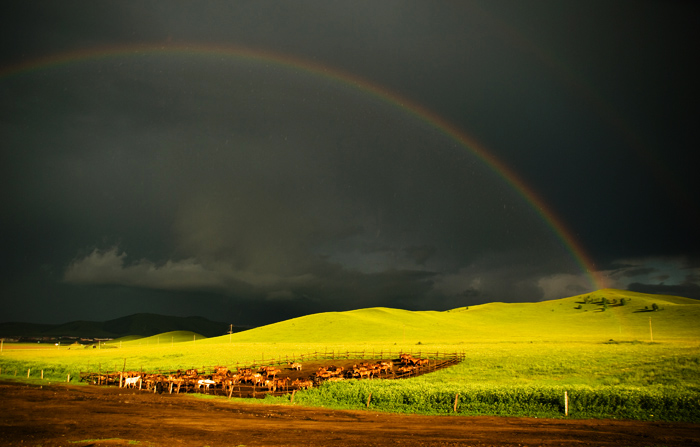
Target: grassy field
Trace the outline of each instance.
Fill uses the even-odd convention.
[[[348,381],[297,394],[294,402],[350,408],[364,408],[371,392],[371,407],[378,410],[435,413],[453,412],[455,397],[459,394],[457,410],[462,414],[482,414],[562,416],[564,390],[571,396],[571,415],[581,417],[614,417],[700,421],[700,302],[692,299],[609,290],[552,301],[517,304],[493,303],[441,312],[417,312],[380,308],[310,315],[235,334],[205,339],[190,332],[167,333],[147,338],[116,340],[98,349],[68,346],[27,349],[5,349],[0,356],[1,377],[25,377],[29,368],[34,379],[42,369],[46,380],[65,380],[68,373],[77,378],[79,371],[120,370],[126,365],[126,370],[168,370],[268,362],[320,352],[366,351],[368,358],[372,352],[463,352],[467,360],[454,367],[415,379],[371,383]],[[290,398],[277,398],[278,403]]]

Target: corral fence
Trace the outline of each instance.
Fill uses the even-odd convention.
[[[415,351],[411,350],[407,351],[376,350],[348,351],[331,351],[325,350],[305,353],[265,358],[263,353],[260,361],[254,361],[247,365],[242,366],[239,368],[251,368],[263,366],[276,366],[300,362],[302,363],[314,361],[337,360],[396,360],[403,354],[407,354],[419,358],[423,358],[431,360],[436,360],[459,359],[461,362],[465,356],[465,352],[439,352]],[[237,369],[239,364],[236,364]]]
[[[254,368],[264,366],[277,366],[289,364],[296,362],[304,363],[314,361],[337,360],[398,360],[402,354],[408,354],[417,358],[439,361],[457,360],[453,364],[458,363],[464,360],[465,356],[465,352],[441,352],[437,351],[433,352],[415,351],[396,351],[386,350],[375,351],[364,350],[362,351],[321,351],[309,352],[305,354],[296,354],[266,358],[263,353],[260,361],[253,361],[251,364],[239,366],[236,362],[236,369],[249,368]],[[212,369],[215,367],[208,367]]]
[[[293,363],[310,364],[332,361],[343,362],[357,362],[361,364],[370,361],[378,362],[387,361],[395,362],[391,371],[376,378],[385,379],[399,379],[415,377],[454,365],[464,360],[465,352],[393,351],[389,350],[337,351],[326,350],[265,358],[264,353],[259,361],[243,364],[229,365],[225,367],[231,373],[292,365]],[[153,378],[146,389],[156,392],[156,381],[167,382],[169,377],[183,374],[183,370],[165,370],[161,369],[144,370],[141,366],[140,370],[126,369],[126,358],[122,370],[102,370],[98,363],[98,371],[80,372],[80,380],[97,385],[116,385],[121,386],[127,377]],[[261,397],[267,394],[278,395],[294,392],[299,387],[287,386],[284,390],[264,391],[264,387],[238,383],[235,387],[215,386],[207,388],[206,393],[242,397]],[[196,367],[186,369],[190,379],[184,388],[184,392],[196,392],[200,389],[194,385],[197,379],[215,378],[222,365]],[[287,368],[284,375],[312,379],[316,385],[323,381],[313,377],[313,373],[307,369],[303,374],[291,373]],[[403,355],[414,360],[425,360],[422,365],[409,367],[400,362]],[[173,392],[172,383],[165,387],[166,391]]]

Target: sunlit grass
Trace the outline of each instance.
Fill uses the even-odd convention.
[[[512,341],[606,341],[610,339],[621,341],[682,340],[691,341],[700,339],[700,329],[696,323],[700,318],[700,306],[697,300],[657,295],[649,295],[607,289],[593,293],[564,299],[532,303],[492,303],[444,312],[427,311],[417,312],[386,308],[363,309],[347,312],[332,312],[310,315],[235,334],[229,338],[235,342],[261,342],[342,343],[388,343],[392,344],[441,343],[455,344],[466,343]],[[603,297],[617,302],[606,309],[599,303]],[[213,343],[229,340],[227,335],[206,341]],[[662,310],[656,312],[646,312],[655,302]],[[620,305],[621,298],[626,298],[626,305]]]
[[[630,399],[649,399],[659,406],[663,395],[678,396],[678,402],[693,402],[700,390],[700,307],[695,300],[612,291],[599,291],[594,294],[538,303],[512,304],[495,303],[443,312],[412,312],[395,309],[379,308],[311,315],[244,332],[206,339],[189,332],[172,332],[141,339],[117,340],[97,348],[72,345],[45,349],[5,350],[0,357],[2,377],[26,378],[27,368],[32,370],[31,381],[43,370],[46,380],[64,380],[69,373],[76,381],[80,371],[118,371],[122,370],[165,371],[225,365],[231,367],[296,360],[316,354],[323,356],[344,356],[346,352],[360,352],[366,358],[409,352],[423,357],[428,353],[463,353],[466,361],[448,369],[397,384],[371,386],[390,387],[393,397],[403,385],[406,394],[415,386],[439,394],[444,390],[485,396],[486,401],[499,395],[514,396],[514,406],[502,408],[503,412],[536,411],[520,401],[533,392],[546,401],[564,389],[578,390],[580,402],[617,401],[629,394]],[[611,305],[606,310],[599,300],[604,296],[618,301],[626,297],[625,306]],[[390,406],[389,411],[417,411],[415,406]],[[688,403],[671,417],[687,418]],[[617,414],[614,406],[599,414]],[[647,312],[655,302],[660,311]],[[478,411],[486,411],[488,405],[481,402]],[[628,418],[637,414],[625,409]],[[597,389],[605,396],[594,395]]]
[[[62,371],[77,371],[124,368],[124,359],[130,368],[170,370],[204,366],[244,364],[277,361],[317,352],[365,351],[378,353],[383,351],[464,352],[468,361],[464,364],[481,371],[488,369],[485,380],[527,380],[532,377],[546,377],[550,380],[581,380],[575,377],[591,377],[580,372],[597,365],[596,376],[616,375],[616,380],[627,380],[637,374],[638,366],[656,358],[661,362],[696,355],[692,352],[700,341],[700,306],[696,300],[604,290],[592,294],[545,302],[512,304],[494,303],[442,312],[413,312],[396,309],[378,308],[310,315],[243,332],[206,339],[192,332],[176,331],[138,339],[118,339],[96,348],[73,345],[23,351],[5,350],[0,360],[0,366],[10,361],[44,366]],[[627,298],[624,306],[612,306],[604,311],[599,301],[604,296],[613,299]],[[657,302],[662,310],[655,312],[643,312]],[[692,359],[687,362],[691,369],[695,365]]]
[[[225,365],[231,366],[290,361],[318,353],[322,355],[343,355],[347,352],[364,352],[367,358],[401,352],[411,352],[415,354],[460,352],[465,354],[465,361],[454,367],[432,374],[430,380],[514,384],[532,383],[549,384],[586,384],[591,386],[621,384],[648,386],[681,383],[700,391],[700,343],[600,343],[549,342],[545,343],[515,342],[460,344],[424,344],[420,345],[312,343],[187,343],[124,347],[120,349],[94,349],[5,351],[0,359],[3,375],[18,371],[26,373],[27,368],[37,371],[43,369],[46,377],[63,377],[70,372],[74,378],[80,371],[115,370],[128,369],[149,371],[197,368]]]

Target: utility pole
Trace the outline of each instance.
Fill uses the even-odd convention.
[[[230,335],[229,340],[230,338],[230,343],[232,343],[232,337],[233,329],[232,331],[233,325],[234,324],[230,324],[229,337]]]

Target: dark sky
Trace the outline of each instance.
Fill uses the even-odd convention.
[[[602,286],[700,298],[700,223],[698,165],[690,155],[698,140],[697,2],[643,1],[280,1],[138,1],[3,1],[0,7],[0,123],[2,140],[0,250],[1,321],[63,322],[77,319],[103,320],[140,312],[200,316],[241,325],[262,324],[316,312],[377,306],[439,310],[494,301],[535,301],[582,294]]]

